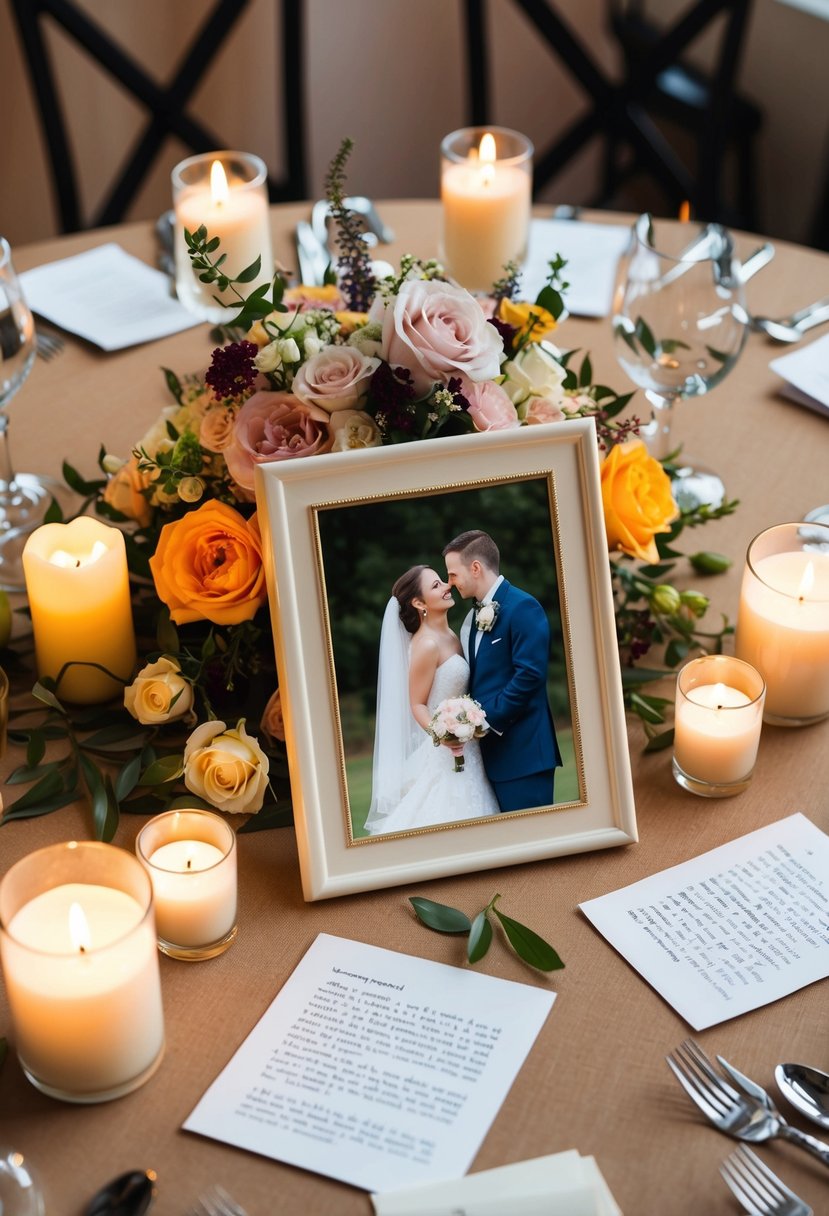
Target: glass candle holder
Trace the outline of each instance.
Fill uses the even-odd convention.
[[[67,842],[35,851],[14,864],[0,884],[0,955],[18,1055],[25,1074],[34,1086],[53,1097],[76,1103],[93,1103],[117,1098],[139,1087],[156,1071],[164,1051],[164,1030],[151,883],[142,865],[127,851],[97,842]]]
[[[257,287],[272,280],[274,269],[267,192],[267,168],[260,158],[252,154],[233,151],[217,151],[193,156],[179,163],[172,171],[172,188],[175,219],[174,250],[177,295],[181,303],[193,314],[212,323],[227,323],[233,314],[227,310],[240,305],[236,290],[245,297]],[[191,265],[184,234],[185,229],[194,234],[202,225],[206,227],[210,238],[220,238],[220,246],[210,255],[213,261],[225,254],[222,272],[232,279],[261,256],[260,274],[252,281],[220,294],[216,285],[201,282]]]
[[[235,833],[225,820],[212,812],[200,809],[183,809],[166,812],[149,821],[139,834],[136,844],[137,855],[149,874],[153,883],[159,949],[171,957],[191,961],[206,960],[222,953],[234,942],[237,932],[237,859]]]
[[[760,674],[746,662],[726,656],[716,655],[699,658],[688,663],[679,672],[676,689],[673,773],[678,784],[693,793],[708,797],[724,797],[740,793],[748,787],[754,768],[762,724],[765,684]]]
[[[736,655],[757,667],[767,684],[765,719],[770,724],[786,726],[806,725],[829,717],[829,525],[813,521],[780,524],[758,534],[749,545],[742,583],[735,644]]]
[[[527,137],[509,129],[497,127],[472,127],[454,131],[443,139],[441,146],[441,180],[442,222],[440,256],[448,272],[464,287],[471,291],[487,292],[503,276],[505,263],[511,261],[521,265],[526,258],[531,209],[533,145]]]

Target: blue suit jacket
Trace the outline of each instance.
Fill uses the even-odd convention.
[[[481,742],[482,756],[487,774],[492,781],[508,781],[534,773],[551,770],[562,764],[547,695],[546,683],[550,644],[549,624],[538,600],[503,580],[493,597],[500,605],[492,630],[481,634],[481,640],[475,653],[476,630],[473,613],[469,639],[469,651],[471,694],[484,708],[492,730]]]

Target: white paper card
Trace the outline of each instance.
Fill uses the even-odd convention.
[[[113,351],[170,335],[201,323],[169,294],[169,277],[134,257],[115,244],[109,243],[80,254],[35,268],[20,275],[25,297],[31,309],[52,323],[91,342],[107,351]]]
[[[555,994],[538,989],[321,933],[264,1015],[187,1119],[184,1128],[376,1192],[462,1175],[468,1168],[550,1010]]]
[[[772,1002],[829,975],[829,838],[803,815],[798,813],[613,893],[581,904],[581,909],[603,935],[697,1031]]]
[[[547,281],[548,263],[558,253],[568,261],[563,274],[569,286],[565,294],[565,305],[572,315],[604,317],[610,313],[617,264],[630,239],[630,226],[595,224],[587,222],[545,219],[532,219],[530,227],[528,253],[521,281],[521,297],[532,301]]]
[[[793,352],[773,360],[769,368],[786,380],[787,384],[781,391],[793,400],[829,417],[829,334],[824,336]]]
[[[593,1157],[581,1157],[575,1149],[476,1173],[455,1181],[433,1184],[372,1196],[376,1216],[503,1216],[508,1213],[512,1216],[623,1216]]]

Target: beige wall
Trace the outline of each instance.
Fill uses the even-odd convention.
[[[353,191],[380,197],[435,197],[438,183],[438,145],[443,134],[466,122],[460,0],[307,0],[310,189],[318,196],[326,166],[344,134],[357,141],[348,178]],[[801,240],[807,235],[829,146],[829,23],[787,7],[777,0],[756,0],[741,76],[742,88],[767,109],[761,149],[763,229],[771,234]],[[278,173],[282,157],[275,118],[281,89],[274,68],[278,33],[273,0],[254,0],[196,94],[193,108],[226,145],[258,151]],[[578,87],[509,0],[490,0],[497,49],[493,83],[496,121],[527,132],[541,150],[586,104]],[[0,5],[0,103],[4,117],[0,156],[0,231],[17,244],[56,232],[42,143],[10,14],[6,3]],[[85,207],[97,202],[141,126],[141,110],[57,30],[49,40],[59,60],[63,95],[71,100],[72,135],[81,167]],[[82,6],[164,81],[210,8],[205,0],[83,0]],[[614,51],[604,30],[606,0],[557,0],[557,4],[608,72],[614,68]],[[170,203],[169,171],[187,151],[175,141],[168,141],[150,178],[132,207],[131,218],[153,218]],[[596,188],[597,150],[594,145],[545,192],[554,201],[584,202]],[[671,13],[681,0],[650,0]]]

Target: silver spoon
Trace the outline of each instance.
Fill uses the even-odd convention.
[[[829,1075],[818,1069],[799,1064],[786,1063],[778,1065],[775,1069],[775,1079],[778,1087],[787,1100],[802,1114],[823,1128],[829,1128]]]
[[[85,1208],[84,1216],[144,1216],[152,1203],[155,1195],[155,1184],[157,1176],[153,1170],[135,1170],[120,1175],[100,1189]]]
[[[783,343],[798,342],[806,331],[829,320],[829,296],[824,298],[786,317],[776,319],[757,316],[749,316],[749,327],[756,332],[762,332],[774,340]]]

